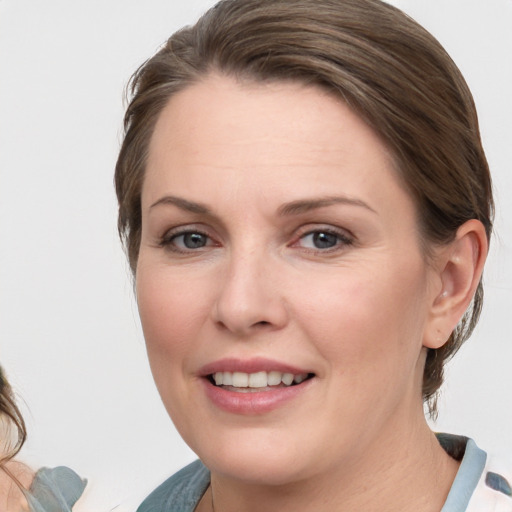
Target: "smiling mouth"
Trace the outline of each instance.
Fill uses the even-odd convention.
[[[208,380],[215,386],[226,390],[245,393],[267,391],[295,386],[314,377],[314,373],[305,373],[295,374],[276,371],[262,371],[254,373],[234,372],[229,372],[218,372],[208,375]]]

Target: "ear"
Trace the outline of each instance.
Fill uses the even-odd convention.
[[[436,254],[434,265],[435,271],[438,277],[431,304],[428,324],[425,330],[423,344],[427,348],[437,349],[444,345],[469,306],[474,295],[481,277],[488,250],[488,242],[484,226],[480,221],[474,219],[466,222],[458,229],[455,239],[447,245],[441,247]]]

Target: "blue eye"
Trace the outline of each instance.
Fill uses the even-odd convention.
[[[349,238],[341,234],[325,230],[316,230],[308,233],[301,237],[300,244],[302,247],[319,250],[326,250],[338,247],[344,245],[349,245],[353,242]]]
[[[163,238],[161,245],[166,247],[176,252],[185,252],[192,251],[213,245],[212,239],[206,235],[200,232],[194,231],[183,231],[185,232],[174,233],[170,233]]]
[[[208,237],[200,233],[194,232],[196,233],[186,233],[178,236],[173,239],[181,239],[181,243],[188,249],[195,249],[203,247],[207,245]]]

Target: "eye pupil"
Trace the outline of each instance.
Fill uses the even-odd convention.
[[[183,236],[183,243],[187,249],[193,249],[200,248],[205,246],[207,242],[207,238],[205,235],[198,233],[188,233]]]
[[[318,232],[313,234],[313,242],[316,248],[322,249],[334,247],[338,241],[338,237],[336,234],[325,232]]]

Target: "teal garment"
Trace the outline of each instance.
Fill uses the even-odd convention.
[[[76,503],[83,493],[87,484],[87,480],[80,478],[73,470],[62,466],[54,468],[41,468],[35,475],[29,490],[24,493],[30,508],[30,512],[71,512],[73,505]]]
[[[492,471],[488,471],[487,462],[487,454],[477,446],[474,441],[465,437],[446,434],[437,434],[438,439],[441,445],[452,457],[461,462],[459,469],[448,496],[441,512],[512,512],[512,505],[511,488],[508,480],[503,476]],[[136,512],[193,512],[210,483],[210,474],[207,468],[198,460],[187,466],[164,482],[144,500]],[[477,499],[484,502],[485,509],[476,503]]]
[[[137,512],[193,512],[210,483],[210,474],[207,468],[198,460],[184,468],[164,482],[147,497],[137,510]]]

